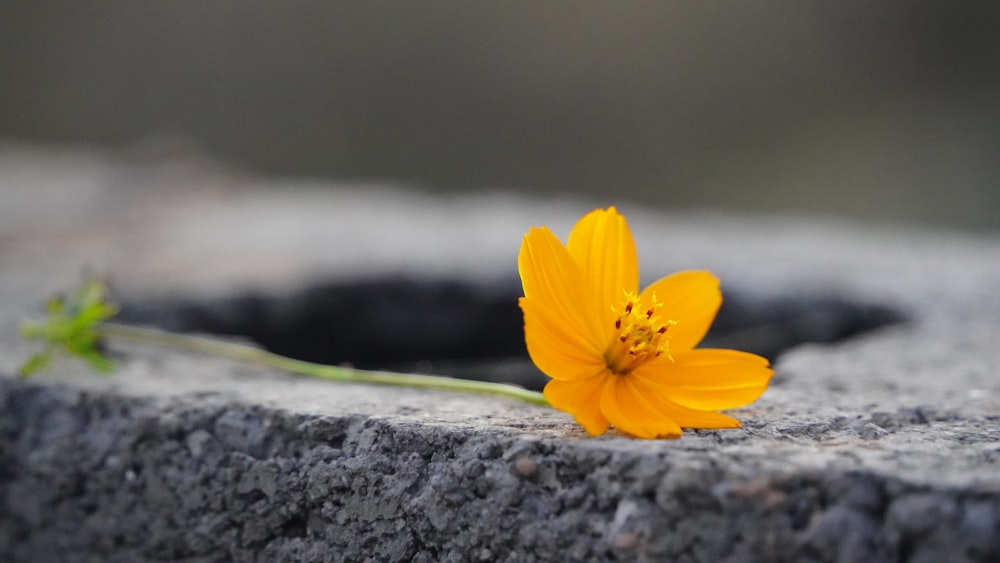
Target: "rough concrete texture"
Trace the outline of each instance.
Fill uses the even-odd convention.
[[[530,225],[547,224],[562,235],[582,212],[609,202],[537,201],[493,194],[439,199],[385,188],[273,183],[237,174],[187,155],[86,153],[7,147],[0,153],[0,429],[0,561],[659,561],[991,561],[1000,558],[1000,243],[994,236],[854,224],[826,219],[653,211],[620,204],[634,228],[646,281],[680,268],[712,268],[725,288],[766,304],[780,298],[816,296],[887,307],[907,320],[835,343],[801,344],[781,353],[772,387],[755,405],[732,412],[745,423],[741,430],[688,432],[678,441],[634,441],[614,434],[590,439],[564,413],[499,399],[306,380],[242,364],[138,346],[113,345],[121,370],[112,377],[100,377],[71,362],[26,383],[11,375],[30,350],[17,340],[17,320],[34,314],[49,291],[73,287],[83,269],[111,273],[118,294],[128,301],[225,298],[248,290],[278,293],[320,281],[400,274],[461,280],[481,285],[511,274],[521,235]]]

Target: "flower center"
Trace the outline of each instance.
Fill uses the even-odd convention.
[[[615,324],[616,334],[606,348],[604,356],[608,369],[614,373],[624,375],[651,359],[663,355],[671,359],[669,348],[670,337],[668,333],[670,327],[677,324],[675,320],[663,319],[656,313],[663,305],[653,294],[649,306],[643,306],[636,294],[625,291],[623,304],[619,307],[611,306],[616,318]]]

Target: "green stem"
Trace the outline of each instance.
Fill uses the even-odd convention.
[[[534,404],[549,405],[542,394],[511,385],[438,376],[365,370],[312,363],[281,356],[252,346],[168,332],[154,329],[114,323],[101,323],[96,326],[101,334],[110,338],[164,346],[187,351],[203,353],[233,359],[258,363],[296,374],[338,381],[426,388],[475,393],[507,397]]]

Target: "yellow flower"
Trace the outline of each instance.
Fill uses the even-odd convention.
[[[707,271],[685,271],[666,276],[639,293],[638,261],[633,239],[625,218],[614,207],[589,213],[575,225],[565,247],[547,227],[534,227],[525,235],[519,255],[519,270],[525,296],[518,301],[523,312],[527,349],[535,365],[551,378],[543,393],[554,407],[572,414],[590,435],[602,435],[610,425],[631,436],[643,438],[678,438],[684,428],[739,428],[740,421],[714,411],[744,406],[756,400],[764,391],[773,372],[764,357],[734,350],[693,348],[704,338],[722,302],[718,279]]]

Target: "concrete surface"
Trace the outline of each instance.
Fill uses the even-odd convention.
[[[859,224],[819,218],[660,212],[611,201],[536,201],[489,195],[445,199],[384,187],[287,184],[247,177],[191,155],[128,155],[4,146],[0,153],[0,536],[0,561],[40,561],[992,561],[1000,556],[1000,238]],[[681,267],[712,268],[725,289],[760,304],[828,298],[892,310],[906,321],[835,342],[798,344],[780,354],[773,386],[756,404],[733,412],[746,426],[740,430],[689,432],[679,441],[634,441],[614,434],[591,440],[563,413],[498,399],[310,381],[232,362],[136,346],[112,346],[122,369],[112,377],[95,376],[73,362],[26,383],[11,375],[30,350],[17,339],[17,321],[38,313],[38,304],[52,291],[73,287],[84,270],[108,272],[125,303],[214,302],[250,291],[289,295],[310,284],[388,276],[460,280],[485,291],[512,274],[520,238],[529,225],[547,224],[563,236],[582,211],[618,203],[632,223],[646,281]]]

